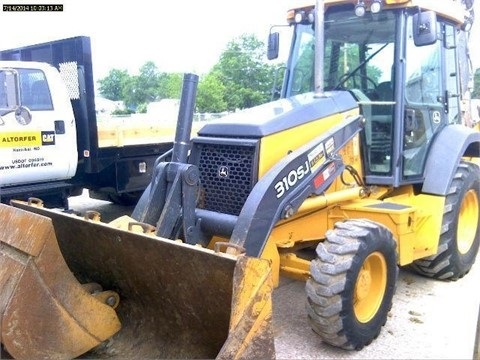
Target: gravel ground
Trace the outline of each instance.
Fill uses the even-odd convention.
[[[370,345],[359,351],[345,351],[324,344],[310,328],[306,316],[304,283],[284,278],[273,294],[273,319],[277,359],[473,359],[480,300],[480,259],[477,262],[465,277],[455,282],[445,282],[428,279],[402,269],[399,274],[397,288],[389,318],[378,338]],[[123,214],[130,214],[133,208],[117,206],[107,202],[89,199],[85,194],[70,199],[70,208],[80,211],[95,209],[101,213],[103,221],[109,221]]]

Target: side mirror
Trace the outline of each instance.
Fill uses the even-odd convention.
[[[279,33],[277,32],[273,32],[275,33],[270,33],[268,39],[268,43],[267,56],[268,60],[270,60],[277,59],[279,54]]]
[[[0,68],[0,108],[7,110],[13,110],[20,105],[20,78],[17,70],[8,68]]]
[[[15,117],[18,123],[22,125],[27,125],[31,122],[32,118],[32,115],[30,111],[27,107],[23,106],[19,106],[19,107],[15,109]]]
[[[419,47],[422,46],[434,44],[437,40],[437,20],[435,12],[431,11],[427,11],[423,12],[419,12],[413,16],[413,31],[414,44]]]

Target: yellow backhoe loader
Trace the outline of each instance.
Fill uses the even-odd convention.
[[[294,33],[282,86],[274,92],[281,98],[207,124],[190,140],[197,76],[185,74],[175,140],[167,161],[157,161],[150,184],[131,214],[105,224],[93,210],[81,216],[43,207],[39,198],[0,206],[0,316],[2,355],[17,358],[275,358],[271,316],[271,294],[281,275],[306,280],[307,312],[312,327],[324,342],[346,349],[361,349],[377,338],[391,308],[399,266],[408,266],[429,277],[454,281],[468,274],[479,249],[480,133],[471,126],[470,120],[468,35],[473,19],[473,1],[381,0],[324,0],[291,9],[286,17]],[[280,42],[278,33],[270,33],[268,58],[275,59]]]

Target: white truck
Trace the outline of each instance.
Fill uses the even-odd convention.
[[[160,155],[167,153],[172,146],[175,127],[171,124],[162,126],[149,124],[148,128],[142,129],[140,124],[129,124],[123,127],[115,125],[101,126],[96,117],[90,38],[81,36],[9,50],[0,51],[0,199],[4,204],[13,199],[41,198],[50,205],[68,207],[68,197],[78,195],[85,189],[89,189],[91,197],[127,204],[135,203],[150,181],[155,162]]]

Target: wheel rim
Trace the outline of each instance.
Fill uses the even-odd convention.
[[[355,286],[354,295],[354,312],[356,317],[359,322],[366,323],[372,319],[380,308],[384,297],[387,280],[387,265],[384,256],[379,252],[374,252],[366,258],[359,272]]]
[[[457,230],[457,245],[459,252],[463,255],[467,253],[471,248],[475,240],[478,226],[479,212],[479,202],[477,194],[474,189],[470,189],[465,195],[460,207]]]

